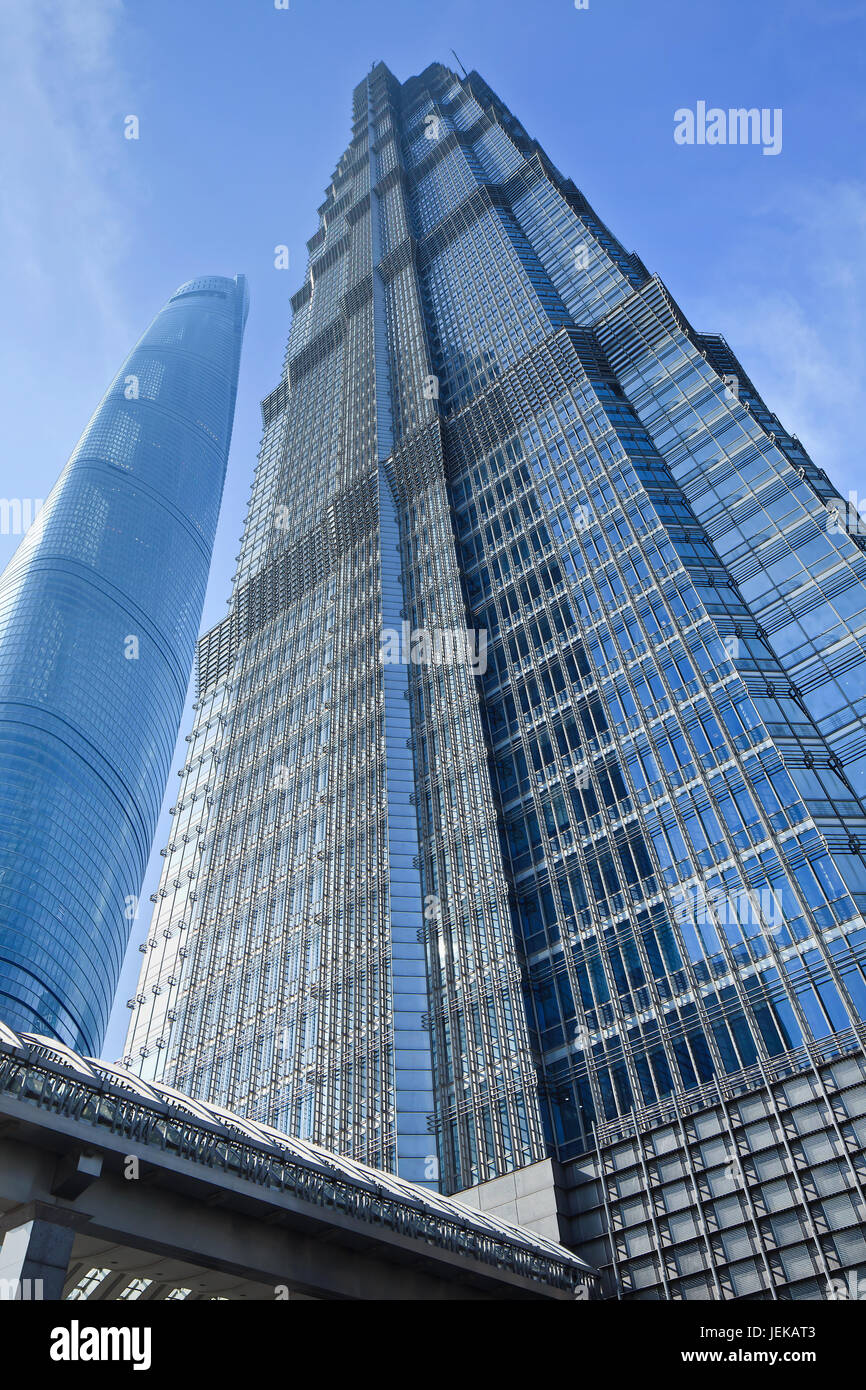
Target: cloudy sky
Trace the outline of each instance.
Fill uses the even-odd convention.
[[[866,495],[861,426],[866,410],[866,42],[866,0],[591,0],[584,11],[568,0],[293,0],[285,10],[268,0],[0,0],[0,269],[4,326],[0,378],[5,445],[0,463],[0,498],[44,498],[122,358],[175,287],[198,274],[248,274],[252,296],[230,470],[204,622],[208,626],[223,614],[259,437],[259,401],[278,380],[289,319],[289,296],[303,280],[305,249],[330,174],[349,137],[352,88],[379,58],[403,80],[435,59],[477,68],[619,236],[665,282],[696,329],[724,333],[771,406],[845,492]],[[677,145],[673,112],[700,102],[719,107],[782,108],[783,151],[768,158],[757,147]],[[135,932],[105,1056],[118,1056],[147,920]],[[290,246],[291,269],[273,268],[277,244]],[[13,553],[18,537],[0,534],[0,565]],[[162,828],[144,889],[156,885]],[[123,138],[129,115],[138,117],[140,139]]]

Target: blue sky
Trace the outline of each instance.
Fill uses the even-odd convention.
[[[0,497],[44,498],[122,358],[175,286],[198,274],[248,274],[251,299],[230,468],[204,620],[208,627],[223,615],[260,435],[259,401],[277,382],[289,321],[289,297],[304,277],[306,239],[316,230],[315,210],[350,131],[351,91],[376,59],[385,61],[402,80],[456,50],[467,69],[476,67],[628,247],[661,275],[696,329],[724,333],[770,404],[846,492],[866,493],[861,437],[866,405],[866,167],[866,0],[593,0],[579,12],[571,0],[291,0],[287,11],[268,0],[50,0],[0,0],[0,109],[5,134],[0,156],[0,272],[5,325],[0,370],[5,446],[0,464]],[[767,158],[758,147],[684,146],[674,143],[674,112],[703,100],[710,106],[783,109],[783,151]],[[104,1055],[119,1056],[147,922],[144,915],[135,929]],[[167,817],[164,813],[144,892],[156,886]],[[290,246],[291,269],[273,268],[277,244]],[[19,538],[0,534],[0,564],[6,564]],[[139,117],[140,139],[124,139],[126,116]],[[172,771],[166,804],[178,784]]]

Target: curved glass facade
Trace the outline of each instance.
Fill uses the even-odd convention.
[[[197,278],[180,288],[162,309],[117,374],[40,513],[0,580],[0,1014],[14,1026],[51,1035],[92,1054],[101,1046],[170,767],[201,615],[232,430],[241,344],[248,305],[246,282],[241,276]]]

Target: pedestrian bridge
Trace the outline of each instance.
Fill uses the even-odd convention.
[[[54,1299],[356,1299],[360,1300],[589,1299],[597,1276],[580,1258],[553,1242],[446,1197],[139,1078],[124,1069],[78,1055],[57,1042],[0,1025],[0,1296]]]

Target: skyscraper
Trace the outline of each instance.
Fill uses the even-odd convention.
[[[0,1017],[14,1027],[52,1036],[93,1055],[101,1046],[164,793],[194,655],[231,437],[241,343],[248,304],[245,279],[201,278],[181,287],[161,310],[119,371],[32,527],[0,579]]]
[[[545,1164],[563,1235],[606,1271],[608,1291],[632,1298],[822,1297],[840,1273],[866,1262],[863,1217],[866,751],[863,684],[866,560],[834,487],[769,410],[722,338],[696,333],[663,285],[615,237],[475,71],[463,78],[437,64],[402,85],[379,63],[355,91],[352,138],[325,192],[279,384],[263,403],[264,435],[228,616],[199,642],[199,702],[128,1041],[127,1061],[148,1075],[448,1192],[527,1193]]]

